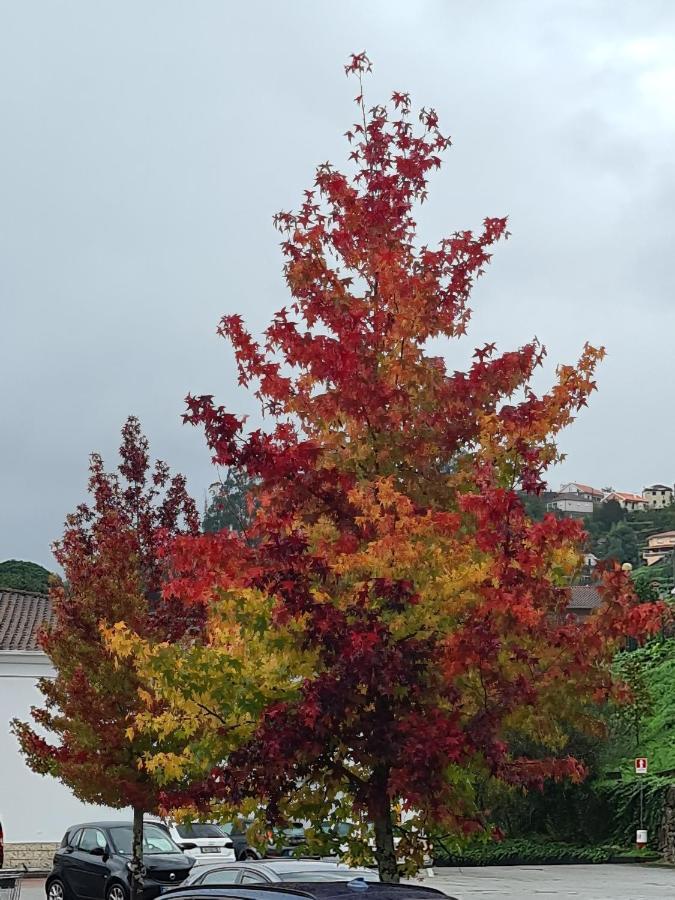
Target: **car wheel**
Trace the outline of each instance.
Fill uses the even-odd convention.
[[[128,900],[128,892],[122,884],[116,882],[109,887],[106,893],[106,900]]]
[[[259,859],[259,856],[254,849],[246,849],[242,854],[240,858],[243,860],[255,860]]]
[[[67,895],[64,883],[59,879],[53,879],[49,884],[47,891],[47,896],[48,900],[66,900]]]

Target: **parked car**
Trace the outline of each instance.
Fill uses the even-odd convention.
[[[167,897],[171,900],[251,900],[312,900],[351,900],[356,896],[366,896],[370,900],[457,900],[436,889],[414,884],[397,884],[369,883],[357,877],[348,881],[314,882],[293,882],[270,884],[224,885],[216,887],[205,887],[197,885],[190,885],[169,891]]]
[[[224,831],[233,842],[235,857],[238,860],[268,858],[285,858],[297,855],[301,848],[307,845],[307,841],[302,823],[295,823],[287,828],[274,829],[270,828],[267,834],[267,842],[262,852],[249,844],[247,835],[248,829],[253,825],[254,819],[246,818],[221,826]]]
[[[4,865],[4,836],[2,824],[0,820],[0,870]]]
[[[225,884],[234,884],[294,882],[310,882],[349,881],[359,877],[368,882],[379,882],[379,875],[375,870],[363,868],[356,869],[340,863],[331,861],[312,861],[296,859],[271,859],[238,862],[222,865],[216,865],[192,871],[184,885],[218,886]]]
[[[151,820],[157,825],[165,830],[176,844],[188,855],[194,857],[196,865],[213,862],[234,861],[236,858],[233,841],[218,824],[212,823],[191,822],[187,823],[177,823]]]
[[[307,840],[302,823],[295,823],[285,828],[270,829],[268,833],[268,842],[265,854],[265,858],[280,858],[296,856],[302,848],[307,846]]]
[[[72,826],[67,830],[55,855],[52,870],[46,881],[45,888],[48,900],[128,900],[130,893],[130,865],[133,829],[131,823],[119,821],[115,822],[94,822]],[[147,823],[144,828],[143,861],[145,871],[143,900],[153,900],[168,887],[180,884],[186,880],[194,864],[194,859],[185,855],[165,831],[155,824]]]
[[[248,843],[247,831],[252,824],[252,819],[240,819],[234,822],[227,823],[221,826],[224,832],[231,840],[234,846],[235,860],[260,859],[262,854]]]

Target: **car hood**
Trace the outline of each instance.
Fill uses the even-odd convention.
[[[143,854],[143,862],[148,871],[155,870],[167,870],[188,869],[192,867],[194,860],[183,853],[176,853],[172,854]]]

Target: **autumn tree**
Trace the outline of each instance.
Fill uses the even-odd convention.
[[[137,717],[137,726],[170,743],[166,755],[149,753],[145,761],[159,777],[166,764],[172,783],[162,802],[210,813],[262,802],[271,821],[293,816],[313,822],[312,839],[325,843],[339,818],[355,823],[348,839],[352,858],[367,855],[372,834],[381,878],[389,882],[420,863],[431,825],[457,836],[488,827],[475,786],[488,779],[525,788],[540,788],[548,778],[581,780],[585,770],[566,745],[570,726],[592,732],[600,728],[595,704],[613,690],[608,661],[620,637],[648,628],[653,607],[634,608],[631,584],[619,569],[608,571],[602,589],[605,605],[586,624],[566,615],[569,582],[579,563],[582,528],[577,522],[548,515],[536,523],[526,515],[520,493],[540,493],[547,468],[559,459],[554,440],[595,389],[594,370],[604,351],[586,345],[577,366],[560,366],[552,389],[538,396],[531,385],[545,352],[536,340],[500,355],[494,342],[478,348],[467,371],[453,371],[429,349],[429,341],[462,339],[470,322],[469,294],[497,242],[507,236],[505,218],[487,218],[479,232],[457,231],[434,246],[417,246],[414,207],[426,199],[428,179],[450,145],[432,109],[421,109],[416,126],[408,94],[395,92],[390,105],[366,108],[361,81],[371,64],[359,53],[346,68],[358,80],[358,121],[349,131],[351,174],[322,164],[298,211],[277,215],[291,304],[277,313],[260,342],[254,339],[237,314],[224,317],[219,330],[233,345],[241,385],[254,388],[269,427],[246,431],[245,420],[215,403],[211,396],[189,397],[186,421],[204,427],[215,461],[257,479],[259,508],[246,532],[179,538],[174,545],[170,590],[188,609],[205,609],[209,620],[198,645],[154,648],[122,627],[114,637],[121,656],[138,656],[167,712],[158,720],[150,709]],[[173,740],[188,708],[191,729],[182,749]],[[278,693],[264,660],[272,647]],[[258,628],[259,641],[246,652],[244,636]],[[526,757],[517,751],[525,743],[534,748]],[[247,684],[254,697],[248,707],[244,697]]]
[[[90,504],[83,503],[67,518],[63,536],[54,546],[54,555],[66,578],[50,591],[55,622],[41,634],[40,643],[55,668],[55,679],[45,678],[38,683],[46,704],[32,709],[33,724],[15,721],[12,725],[28,764],[35,772],[60,779],[81,801],[134,810],[134,863],[132,887],[138,890],[141,877],[143,813],[156,811],[159,791],[139,761],[154,746],[148,734],[138,734],[130,741],[127,732],[140,705],[139,682],[132,665],[120,666],[102,641],[101,626],[123,620],[139,635],[154,641],[181,634],[197,622],[169,602],[159,602],[166,548],[177,534],[197,535],[199,528],[198,516],[182,475],[171,476],[168,466],[158,460],[151,468],[148,443],[136,418],[131,417],[122,428],[121,461],[116,472],[106,472],[100,454],[91,455],[89,471]]]

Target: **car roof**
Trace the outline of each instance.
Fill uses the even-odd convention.
[[[209,867],[211,870],[225,868],[240,868],[244,866],[251,868],[266,868],[274,872],[281,873],[292,871],[324,871],[334,869],[346,870],[351,868],[355,871],[367,871],[367,866],[351,867],[333,860],[322,861],[318,860],[310,860],[299,858],[266,858],[252,860],[225,862]]]
[[[197,885],[176,888],[167,892],[163,896],[175,898],[191,898],[197,894],[202,898],[225,898],[231,895],[246,900],[259,900],[267,895],[276,895],[277,900],[300,897],[321,900],[331,900],[331,898],[344,898],[367,894],[374,900],[414,900],[431,897],[448,897],[437,889],[415,884],[393,884],[378,882],[361,883],[357,889],[352,882],[336,882],[287,882],[279,884],[207,886]]]
[[[107,828],[123,826],[133,827],[133,823],[127,820],[107,820],[103,821],[95,821],[75,824],[68,827],[67,831],[71,831],[82,828]],[[155,823],[147,823],[151,825]]]

